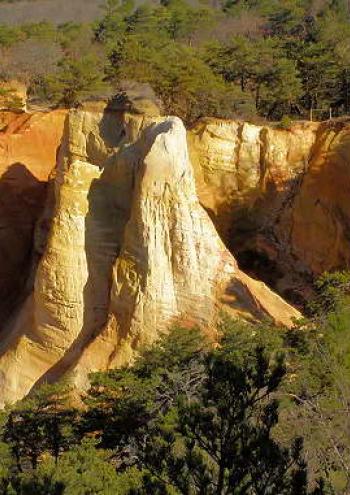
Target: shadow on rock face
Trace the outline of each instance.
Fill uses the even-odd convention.
[[[222,204],[215,212],[207,211],[211,218],[226,246],[235,257],[240,268],[251,277],[262,281],[288,301],[302,310],[312,294],[313,280],[313,274],[303,259],[296,256],[292,240],[294,221],[294,207],[302,187],[304,175],[302,174],[295,178],[285,182],[283,189],[278,190],[273,183],[267,183],[265,191],[252,191],[244,197],[236,201],[232,200]]]
[[[350,150],[350,126],[348,121],[328,121],[323,123],[295,122],[289,131],[268,127],[255,126],[250,124],[216,119],[202,119],[188,132],[191,152],[196,172],[198,195],[226,245],[235,256],[241,268],[254,277],[262,280],[290,302],[301,309],[312,297],[314,279],[325,271],[350,269],[350,204],[349,200],[350,178],[349,154]]]
[[[59,361],[54,364],[35,384],[33,388],[43,383],[55,381],[57,377],[68,373],[75,368],[86,346],[98,336],[104,328],[108,317],[113,268],[115,261],[119,254],[123,242],[125,229],[130,216],[135,184],[135,173],[142,177],[144,172],[143,167],[139,168],[158,136],[169,131],[174,124],[170,121],[166,121],[152,126],[145,131],[138,142],[131,145],[125,150],[121,149],[105,159],[100,177],[93,180],[87,193],[88,211],[84,219],[85,227],[85,242],[84,251],[86,255],[87,271],[87,280],[83,289],[83,317],[81,330]],[[74,250],[76,246],[69,246],[69,249]],[[108,119],[114,118],[111,114]]]
[[[27,298],[17,319],[9,325],[8,334],[17,341],[6,349],[0,361],[0,371],[4,372],[2,402],[17,400],[38,384],[57,380],[66,374],[80,390],[88,385],[88,373],[129,362],[138,347],[152,342],[178,318],[198,322],[203,327],[214,330],[219,312],[223,306],[236,316],[247,315],[254,319],[267,314],[275,321],[290,326],[300,314],[260,283],[252,280],[237,268],[237,263],[224,246],[210,220],[199,204],[186,141],[186,131],[181,120],[171,117],[161,120],[126,115],[125,137],[107,136],[101,129],[106,115],[102,112],[73,110],[58,162],[55,185],[56,200],[47,244],[36,273],[35,292]],[[107,117],[112,126],[120,121],[112,115]],[[129,140],[130,123],[136,130]]]
[[[47,183],[39,181],[28,169],[24,163],[13,163],[0,178],[0,320],[2,325],[19,301],[19,295],[23,299],[23,291],[31,266],[30,262],[33,249],[33,238],[35,225],[45,205],[47,187]]]
[[[82,162],[73,156],[67,170],[62,175],[69,174],[73,189],[72,194],[78,194],[76,201],[87,206],[87,211],[76,213],[74,203],[69,204],[69,196],[61,206],[73,219],[73,230],[76,222],[84,228],[84,232],[79,233],[79,242],[75,245],[74,237],[67,241],[65,249],[70,252],[70,257],[80,259],[74,284],[82,295],[78,312],[77,332],[62,356],[37,382],[34,387],[41,383],[53,381],[74,369],[87,345],[97,337],[105,326],[108,315],[113,266],[121,248],[126,224],[129,218],[134,182],[135,169],[139,162],[139,149],[135,143],[124,148],[122,144],[127,134],[120,113],[106,109],[93,122],[93,130],[89,135],[84,135],[86,146]],[[86,118],[84,113],[75,113],[72,119]],[[69,171],[72,166],[79,168],[71,176]],[[90,182],[84,174],[93,174],[94,178]],[[75,303],[75,294],[66,294]],[[79,180],[75,180],[75,173],[79,174]],[[60,272],[57,277],[63,277]],[[69,128],[69,121],[65,125]],[[70,237],[70,232],[65,233]],[[70,277],[67,273],[64,277]]]

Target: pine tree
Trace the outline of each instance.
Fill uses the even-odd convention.
[[[98,57],[93,54],[88,54],[79,59],[68,57],[63,58],[59,63],[57,72],[50,74],[46,79],[46,91],[49,99],[63,105],[68,107],[73,106],[80,102],[85,98],[89,96],[96,95],[102,92],[106,89],[106,85],[104,79],[103,67]]]
[[[278,355],[272,360],[261,346],[257,346],[247,353],[240,354],[223,341],[222,349],[210,354],[207,361],[207,377],[198,399],[192,401],[181,400],[177,409],[170,411],[162,424],[155,429],[147,444],[144,457],[144,463],[150,474],[145,475],[143,493],[168,493],[168,485],[174,486],[175,493],[190,494],[221,495],[225,494],[246,495],[301,495],[307,493],[307,470],[302,454],[302,440],[297,438],[289,448],[281,447],[273,438],[273,429],[278,421],[278,403],[272,396],[279,387],[286,372],[282,357]]]

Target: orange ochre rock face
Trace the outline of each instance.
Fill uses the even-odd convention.
[[[201,203],[209,213],[225,242],[236,255],[241,267],[263,280],[291,301],[298,302],[308,297],[308,281],[326,270],[344,269],[349,266],[350,258],[349,240],[350,232],[350,123],[345,120],[320,123],[310,122],[294,122],[289,129],[267,126],[259,126],[247,123],[207,118],[199,121],[188,133],[189,147],[196,178],[198,192]]]
[[[0,405],[14,401],[24,396],[37,384],[67,376],[79,389],[87,386],[89,372],[122,365],[131,361],[137,349],[153,342],[174,323],[184,321],[197,323],[204,329],[214,331],[221,313],[225,311],[234,317],[252,320],[271,319],[278,324],[291,326],[300,313],[263,284],[244,274],[222,241],[207,213],[199,203],[193,171],[188,152],[186,130],[181,120],[175,117],[146,117],[141,115],[121,114],[110,108],[72,109],[66,119],[52,186],[34,232],[34,244],[39,260],[32,260],[31,268],[32,282],[27,284],[22,302],[3,327],[0,348]],[[49,225],[48,237],[43,241],[42,229],[38,228],[45,220]]]
[[[199,324],[206,331],[214,331],[222,310],[234,317],[248,320],[271,319],[278,324],[291,326],[300,313],[257,278],[264,278],[282,294],[306,284],[305,278],[329,269],[347,266],[349,259],[349,160],[348,156],[350,124],[346,122],[296,123],[289,130],[216,119],[203,119],[187,132],[179,118],[138,115],[117,111],[100,102],[69,111],[59,110],[46,113],[0,113],[0,372],[0,405],[23,398],[36,384],[67,376],[79,388],[87,387],[89,372],[121,365],[131,361],[137,349],[152,342],[174,323]],[[237,252],[239,265],[232,254]]]
[[[34,246],[34,229],[45,205],[48,181],[51,174],[55,167],[57,151],[61,143],[66,112],[60,110],[47,113],[33,114],[5,112],[0,112],[0,319],[2,323],[18,300],[23,299],[23,291],[29,275]]]
[[[294,200],[291,218],[291,244],[296,257],[302,259],[310,271],[316,274],[337,269],[348,269],[350,265],[350,123],[336,122],[332,125],[321,125],[318,139],[310,159],[308,171],[303,178],[300,189]]]

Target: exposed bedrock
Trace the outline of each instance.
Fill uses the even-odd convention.
[[[201,203],[209,213],[226,244],[237,257],[241,267],[253,275],[263,280],[291,301],[301,304],[308,296],[311,279],[326,270],[343,269],[349,267],[350,251],[350,205],[349,201],[350,181],[350,124],[346,121],[333,121],[322,123],[296,122],[287,130],[244,123],[214,119],[202,119],[188,133],[192,162],[194,166],[198,193]]]
[[[36,274],[34,288],[3,330],[0,351],[0,403],[11,402],[26,395],[35,384],[69,375],[77,387],[85,387],[88,372],[130,362],[135,351],[142,345],[150,343],[173,323],[198,324],[212,332],[220,311],[224,309],[234,316],[249,319],[271,318],[278,323],[290,325],[298,313],[262,283],[252,279],[239,270],[235,260],[224,245],[205,210],[199,205],[191,164],[189,160],[184,126],[179,119],[121,115],[113,111],[95,108],[71,111],[66,123],[55,179],[54,200],[49,202],[52,219],[48,236]]]
[[[349,188],[349,122],[335,121],[324,123],[299,122],[284,130],[266,126],[258,126],[247,123],[206,118],[199,121],[187,134],[191,161],[193,165],[197,191],[201,203],[207,211],[226,245],[237,258],[240,267],[256,278],[261,279],[293,303],[301,303],[308,298],[312,279],[323,271],[346,268],[349,264],[349,204],[347,200]],[[56,154],[62,139],[65,110],[46,113],[26,114],[0,113],[0,227],[0,308],[1,326],[13,309],[31,289],[36,262],[43,252],[55,202],[51,191],[47,200],[47,180],[55,175]],[[152,118],[124,113],[121,105],[104,111],[105,103],[90,103],[85,105],[86,121],[79,130],[71,118],[66,131],[71,137],[70,148],[65,152],[77,158],[89,155],[88,162],[98,166],[118,142],[130,143],[137,142],[143,129]],[[118,195],[123,196],[126,191],[121,187]],[[88,129],[94,120],[96,128]]]
[[[236,317],[255,320],[267,318],[289,326],[299,313],[257,279],[263,280],[291,301],[298,303],[307,297],[310,279],[323,271],[346,268],[349,264],[350,215],[349,190],[350,123],[343,121],[320,123],[295,123],[287,130],[216,119],[203,119],[187,132],[179,119],[128,113],[103,103],[89,103],[80,109],[37,114],[0,113],[0,306],[1,328],[0,355],[0,403],[11,402],[26,395],[37,383],[69,376],[79,389],[87,386],[87,373],[129,363],[140,346],[150,343],[175,322],[186,326],[198,324],[208,332],[215,332],[218,315],[223,310]],[[238,264],[231,253],[237,253]]]
[[[37,222],[43,211],[46,200],[49,177],[56,165],[56,155],[61,142],[66,111],[54,111],[47,114],[17,114],[9,112],[0,112],[0,331],[5,320],[17,303],[22,299],[29,276],[35,249],[34,244],[34,232]],[[45,224],[41,226],[45,231]]]

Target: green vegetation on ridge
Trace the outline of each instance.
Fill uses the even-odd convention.
[[[348,53],[350,38],[350,18],[346,1],[340,0],[228,0],[213,7],[210,3],[202,2],[195,8],[184,0],[163,0],[160,5],[142,4],[136,8],[132,1],[107,0],[101,18],[91,26],[72,23],[56,26],[47,22],[17,26],[0,25],[0,42],[1,78],[6,79],[16,78],[27,82],[31,99],[55,105],[72,105],[89,96],[114,93],[125,80],[149,84],[163,102],[165,112],[176,114],[191,122],[204,114],[225,117],[264,118],[278,121],[284,114],[296,118],[327,118],[331,111],[334,116],[348,114],[350,104],[350,61]]]

